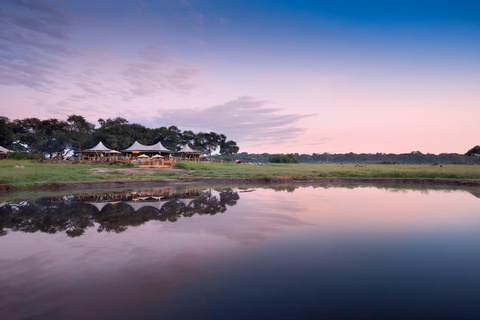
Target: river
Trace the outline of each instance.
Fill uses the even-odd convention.
[[[0,319],[266,319],[480,319],[480,189],[411,189],[399,186],[386,187],[364,186],[305,186],[223,188],[167,187],[121,191],[111,190],[19,198],[12,196],[0,203]]]

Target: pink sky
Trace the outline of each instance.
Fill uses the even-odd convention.
[[[120,117],[151,127],[175,125],[184,130],[220,132],[239,143],[240,151],[280,153],[409,152],[418,150],[425,153],[464,152],[480,142],[478,123],[480,116],[480,63],[479,22],[472,17],[470,11],[460,6],[433,8],[428,5],[380,7],[370,2],[361,12],[338,6],[285,1],[282,5],[275,2],[258,3],[201,1],[160,2],[152,1],[104,1],[100,3],[69,1],[5,1],[0,20],[0,114],[14,120],[29,117],[66,119],[70,114],[80,114],[95,124],[99,118]]]

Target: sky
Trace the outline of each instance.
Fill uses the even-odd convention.
[[[65,119],[77,113],[96,125],[99,118],[125,117],[131,123],[139,123],[151,128],[174,125],[183,130],[220,132],[238,143],[241,152],[260,153],[364,153],[401,153],[415,151],[426,153],[463,153],[480,142],[480,1],[417,1],[329,0],[324,1],[238,0],[35,0],[0,0],[0,115],[13,119],[32,117]]]

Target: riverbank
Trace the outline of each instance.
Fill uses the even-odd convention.
[[[129,187],[133,186],[207,184],[284,184],[291,183],[348,184],[399,184],[422,185],[455,186],[480,186],[480,165],[407,165],[345,164],[266,164],[262,165],[185,162],[179,163],[175,168],[137,168],[125,166],[91,165],[86,165],[62,163],[36,163],[28,161],[1,161],[0,166],[0,191],[7,192],[25,190],[56,190]],[[20,168],[14,168],[17,163]]]

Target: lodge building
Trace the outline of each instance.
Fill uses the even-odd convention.
[[[109,162],[117,162],[132,163],[140,167],[164,167],[171,166],[177,161],[185,160],[190,161],[201,161],[201,152],[193,150],[187,145],[182,145],[179,151],[173,151],[166,148],[159,142],[153,145],[144,145],[136,141],[130,147],[120,152],[108,148],[100,141],[95,147],[81,151],[80,160],[85,161],[98,162],[102,161]]]

